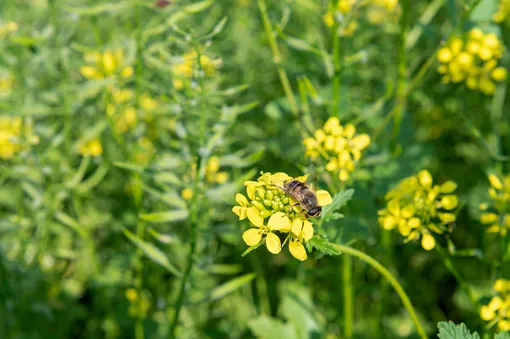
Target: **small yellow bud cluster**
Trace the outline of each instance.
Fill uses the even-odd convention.
[[[416,240],[421,237],[421,245],[426,250],[430,250],[434,248],[436,244],[435,240],[431,232],[442,234],[446,229],[446,225],[455,221],[456,217],[453,211],[458,207],[458,197],[452,193],[458,188],[456,183],[452,181],[448,181],[440,185],[433,185],[433,179],[430,173],[426,170],[422,170],[416,175],[404,179],[394,188],[387,193],[385,198],[388,202],[386,208],[378,212],[380,225],[387,230],[391,230],[397,227],[400,234],[406,238],[406,242]]]
[[[206,180],[210,183],[216,183],[220,184],[225,183],[228,179],[228,173],[224,171],[219,171],[220,167],[220,161],[218,157],[216,156],[211,156],[208,160],[206,167]]]
[[[128,311],[131,317],[145,317],[150,307],[150,302],[148,296],[144,293],[139,294],[137,290],[133,288],[128,288],[125,292],[126,299],[129,301],[130,305]]]
[[[135,108],[129,102],[134,98],[134,94],[132,90],[128,89],[123,89],[113,88],[111,91],[111,102],[107,105],[106,110],[107,115],[112,119],[113,124],[115,131],[121,133],[125,133],[136,125],[137,119],[137,112]]]
[[[257,246],[265,242],[268,251],[277,255],[288,240],[289,242],[289,252],[297,259],[301,261],[308,259],[303,243],[311,239],[314,233],[313,225],[306,217],[298,203],[279,188],[286,182],[294,179],[282,172],[273,174],[264,172],[256,181],[249,181],[245,182],[247,197],[241,194],[236,194],[236,200],[239,205],[232,208],[233,212],[242,220],[248,218],[253,227],[243,233],[243,239],[248,246]],[[317,191],[318,205],[324,206],[333,202],[330,194],[326,191]],[[307,177],[299,177],[295,180],[305,181]],[[283,246],[279,236],[285,236]]]
[[[13,87],[15,78],[13,74],[8,73],[6,74],[0,74],[0,99],[4,96],[8,96],[10,94]]]
[[[397,0],[371,0],[372,7],[371,5],[367,10],[367,19],[370,23],[378,25],[383,24],[388,22],[393,23],[397,23],[400,14],[400,10]]]
[[[494,296],[487,305],[482,306],[480,311],[480,315],[483,320],[488,321],[495,321],[498,325],[499,331],[510,331],[510,281],[503,279],[497,279],[494,284],[494,289],[498,295]]]
[[[484,213],[481,214],[480,221],[489,226],[487,232],[500,233],[501,236],[505,236],[510,228],[510,173],[503,179],[494,174],[490,174],[488,177],[491,187],[487,190],[492,201],[480,204],[480,208]]]
[[[172,82],[175,89],[181,89],[187,84],[188,84],[193,75],[201,68],[205,76],[212,76],[215,74],[216,70],[221,64],[221,59],[214,60],[208,56],[204,54],[200,55],[200,64],[198,61],[198,56],[196,52],[192,51],[182,56],[182,61],[173,65],[172,67],[172,71],[174,78]]]
[[[502,55],[504,46],[494,33],[490,33],[484,34],[480,29],[476,28],[468,32],[466,41],[458,37],[453,39],[445,46],[438,50],[437,57],[441,64],[438,68],[438,72],[443,75],[442,82],[447,83],[451,82],[456,83],[464,82],[469,89],[478,90],[488,95],[495,93],[495,82],[500,82],[506,80],[507,76],[507,71],[504,67],[498,66],[498,62]]]
[[[494,22],[499,23],[503,23],[507,24],[510,23],[510,0],[500,0],[498,8],[496,13],[494,13],[493,18]]]
[[[95,52],[87,53],[84,55],[84,59],[89,65],[83,66],[80,68],[80,72],[86,79],[101,79],[119,74],[123,78],[130,78],[133,74],[133,67],[125,65],[124,55],[124,51],[120,49],[113,51],[107,50],[103,53]]]
[[[25,147],[39,143],[39,137],[33,133],[33,127],[30,119],[26,119],[23,121],[21,117],[0,117],[0,159],[10,159],[14,157],[14,155],[24,149]]]
[[[79,153],[85,156],[90,156],[94,157],[99,156],[103,153],[103,148],[99,138],[95,138],[87,142],[80,148]]]
[[[356,134],[356,129],[354,125],[350,124],[343,126],[340,123],[338,118],[332,116],[324,125],[322,129],[315,130],[314,137],[305,138],[304,142],[306,149],[306,155],[313,160],[320,157],[327,161],[326,170],[337,175],[340,181],[345,182],[350,179],[350,174],[355,168],[362,155],[362,151],[370,144],[370,136],[366,134]]]
[[[351,11],[353,7],[357,0],[339,0],[336,7],[329,9],[322,17],[323,21],[326,26],[331,28],[335,23],[335,15],[338,14],[342,15],[347,13]],[[347,24],[341,31],[337,32],[340,36],[352,36],[358,27],[358,21],[353,20],[347,23]]]

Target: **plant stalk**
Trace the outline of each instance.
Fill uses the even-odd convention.
[[[343,284],[343,300],[344,316],[343,314],[344,322],[344,339],[351,339],[353,334],[353,299],[352,276],[352,257],[345,255],[342,258],[342,264],[343,272],[342,276]]]
[[[427,336],[423,328],[423,327],[418,319],[413,306],[409,298],[402,287],[393,275],[382,265],[374,259],[368,255],[351,247],[344,245],[338,244],[334,244],[334,247],[344,254],[354,256],[370,265],[382,275],[392,286],[395,290],[399,296],[404,306],[407,310],[414,324],[419,335],[423,339],[427,339]]]

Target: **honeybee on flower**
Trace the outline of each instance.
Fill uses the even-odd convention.
[[[253,227],[244,232],[242,238],[248,246],[257,246],[265,243],[268,251],[274,254],[278,254],[284,245],[289,241],[289,251],[296,258],[302,261],[307,259],[304,243],[312,238],[314,234],[313,224],[303,212],[303,208],[296,199],[280,188],[293,181],[306,182],[308,175],[293,178],[286,174],[281,172],[273,174],[265,172],[255,181],[245,181],[247,196],[237,193],[236,200],[239,205],[233,207],[232,211],[242,220],[248,218]],[[318,205],[322,207],[331,204],[332,200],[331,196],[326,190],[318,190],[316,194]],[[281,242],[280,236],[285,236],[283,246]]]

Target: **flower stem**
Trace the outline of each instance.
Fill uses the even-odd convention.
[[[399,296],[404,306],[410,314],[412,320],[415,325],[420,338],[427,339],[427,336],[421,324],[418,319],[414,309],[411,303],[409,298],[401,286],[393,275],[382,265],[374,259],[368,255],[362,252],[348,246],[339,244],[334,244],[334,248],[335,247],[344,254],[354,256],[370,265],[382,275],[392,286],[395,290]]]
[[[479,307],[477,299],[474,294],[470,287],[467,283],[460,275],[450,258],[443,248],[438,244],[436,244],[435,248],[442,258],[443,262],[445,266],[452,274],[465,292],[468,296],[472,304],[478,309]]]
[[[267,8],[264,0],[258,0],[258,5],[262,21],[272,54],[274,63],[277,65],[277,69],[282,86],[286,97],[289,103],[290,108],[292,113],[297,116],[299,112],[299,108],[292,90],[287,74],[285,70],[281,64],[281,57],[280,53],[272,28],[267,12]]]
[[[342,273],[343,287],[343,300],[344,316],[343,314],[344,322],[344,339],[351,339],[353,332],[353,299],[352,276],[352,257],[345,255],[342,257],[343,275]]]
[[[332,89],[332,103],[331,107],[330,116],[339,116],[339,108],[340,86],[340,38],[338,35],[339,23],[335,19],[331,31],[333,41],[332,46],[332,50],[334,70]]]

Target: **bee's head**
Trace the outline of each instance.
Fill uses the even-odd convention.
[[[318,206],[313,208],[309,210],[308,210],[307,214],[311,217],[313,218],[317,218],[320,217],[322,209],[321,206]]]

